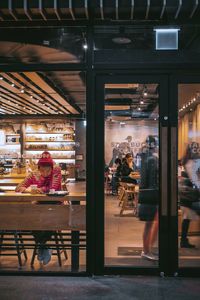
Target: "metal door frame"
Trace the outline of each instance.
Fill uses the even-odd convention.
[[[99,183],[95,185],[95,267],[95,274],[155,274],[168,275],[170,272],[170,258],[168,257],[169,249],[169,192],[169,142],[169,113],[168,82],[168,75],[155,75],[149,74],[145,75],[139,74],[116,74],[112,73],[106,74],[104,70],[104,74],[96,74],[95,83],[96,96],[94,100],[95,114],[95,130],[94,153],[96,165],[95,166],[95,177],[94,182]],[[110,267],[104,266],[104,183],[104,102],[104,83],[132,83],[134,82],[139,83],[158,83],[160,88],[159,119],[160,152],[159,154],[160,160],[160,194],[161,198],[159,210],[160,217],[159,228],[159,241],[159,247],[160,259],[158,268],[136,267],[122,267],[124,266]]]

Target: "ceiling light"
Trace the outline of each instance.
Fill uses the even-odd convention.
[[[127,44],[131,43],[131,39],[127,37],[119,36],[121,37],[118,37],[112,38],[112,41],[117,44]]]
[[[139,112],[141,109],[139,106],[138,108]]]
[[[0,76],[0,80],[3,80],[3,78],[4,77]]]
[[[20,92],[23,93],[24,93],[24,89],[21,89]]]
[[[168,28],[162,27],[164,28],[155,28],[154,30],[156,33],[156,50],[178,50],[178,33],[180,29],[178,28]]]
[[[144,101],[140,101],[140,104],[144,104]]]
[[[88,48],[87,44],[84,44],[83,47],[84,49],[88,49]]]
[[[13,83],[10,85],[13,87],[16,85]]]

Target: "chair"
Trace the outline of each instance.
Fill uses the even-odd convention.
[[[111,182],[109,176],[109,172],[105,172],[104,175],[104,188],[105,194],[110,194],[112,193],[112,189]]]
[[[119,205],[121,208],[120,212],[120,216],[122,216],[124,211],[127,210],[132,210],[134,215],[136,216],[137,214],[138,199],[137,196],[136,185],[131,183],[120,182],[119,195]]]
[[[19,231],[12,231],[2,230],[4,231],[0,231],[0,256],[17,256],[18,258],[19,267],[22,267],[22,259],[21,255],[23,254],[26,262],[27,258],[27,255],[24,243],[21,232]]]

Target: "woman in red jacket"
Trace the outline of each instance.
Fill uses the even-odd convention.
[[[24,180],[24,181],[17,186],[15,191],[18,192],[43,193],[47,193],[52,189],[56,191],[61,189],[61,182],[62,178],[61,171],[60,167],[56,166],[53,161],[49,152],[46,151],[42,153],[41,157],[38,162],[38,170],[28,175]],[[46,247],[45,243],[52,238],[51,237],[54,232],[50,231],[33,231],[32,233],[38,246],[38,260],[45,265],[51,260],[51,250]],[[37,187],[31,190],[31,185],[35,185]]]
[[[54,191],[61,190],[61,179],[62,181],[61,171],[60,167],[56,166],[53,161],[49,152],[46,151],[42,153],[41,157],[38,162],[38,170],[29,174],[24,180],[24,181],[17,186],[15,191],[17,192],[21,192],[42,193],[47,193],[51,190],[49,189],[53,189],[56,190]],[[30,189],[28,188],[32,185],[37,185],[37,189]]]

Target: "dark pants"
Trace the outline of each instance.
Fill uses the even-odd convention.
[[[51,236],[55,233],[52,231],[32,231],[32,233],[35,239],[35,242],[41,246],[38,248],[47,248],[47,246],[45,246],[46,242],[50,240],[51,240]]]
[[[182,224],[182,225],[181,240],[184,241],[187,239],[188,229],[189,231],[190,220],[188,219],[183,219]]]
[[[137,180],[132,178],[128,176],[124,176],[121,178],[121,182],[132,183],[133,184],[137,184]]]

